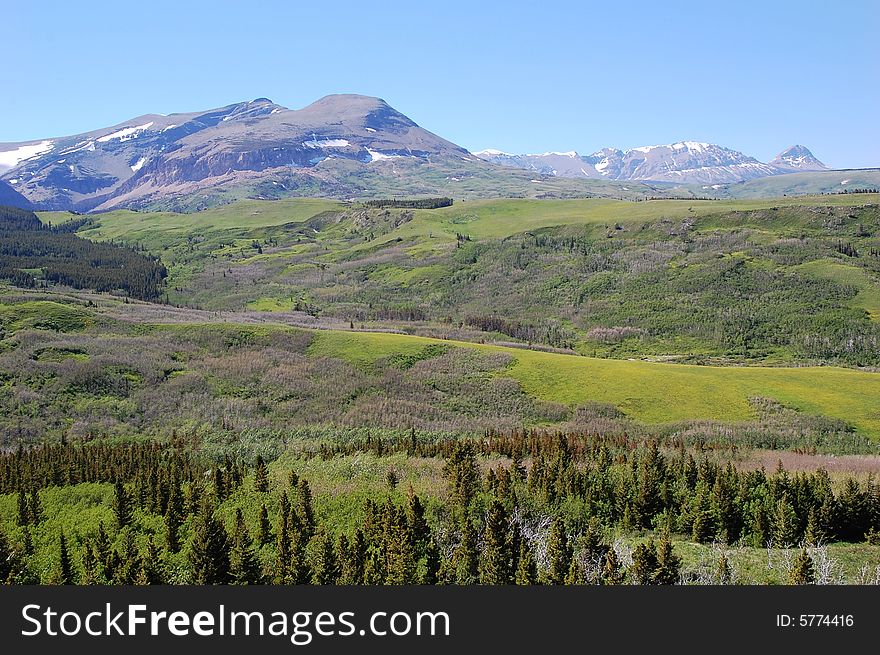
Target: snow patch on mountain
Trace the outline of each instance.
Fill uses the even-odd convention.
[[[302,146],[315,149],[320,148],[340,148],[347,147],[350,145],[348,140],[344,139],[314,139],[303,142]]]
[[[17,166],[21,162],[33,158],[41,154],[51,151],[54,147],[54,141],[50,140],[45,140],[35,144],[30,144],[19,146],[16,149],[0,152],[0,170]]]
[[[105,143],[117,139],[121,141],[126,141],[137,137],[139,133],[148,129],[154,124],[151,121],[143,125],[130,127],[127,127],[112,133],[98,138],[97,141],[101,143]]]

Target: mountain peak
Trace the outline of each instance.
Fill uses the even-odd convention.
[[[824,164],[815,157],[809,149],[802,145],[793,145],[780,153],[769,163],[773,166],[788,171],[806,171],[825,170],[828,168]]]

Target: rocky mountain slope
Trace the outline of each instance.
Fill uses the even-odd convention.
[[[282,169],[314,169],[316,178],[326,177],[328,167],[318,168],[322,162],[349,162],[365,167],[405,161],[448,161],[486,165],[464,149],[429,132],[379,99],[355,95],[331,95],[300,110],[289,110],[263,98],[204,112],[163,115],[145,115],[108,128],[72,136],[20,143],[0,143],[0,177],[37,206],[53,209],[107,209],[118,206],[132,206],[170,196],[196,192],[202,188],[252,182],[264,172]]]
[[[768,164],[729,148],[713,144],[689,141],[670,144],[641,147],[625,150],[606,148],[584,157],[575,152],[552,152],[529,155],[513,155],[490,149],[473,154],[492,163],[531,170],[546,175],[565,177],[627,181],[646,181],[703,184],[724,184],[797,171],[827,170],[825,166],[820,162],[804,146],[792,146]]]

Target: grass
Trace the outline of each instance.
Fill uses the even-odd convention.
[[[880,374],[833,367],[769,368],[765,367],[713,367],[592,358],[461,342],[450,342],[400,334],[330,331],[317,333],[309,350],[311,355],[342,358],[362,368],[394,355],[416,356],[431,343],[451,343],[462,347],[493,350],[510,354],[515,362],[502,374],[517,380],[526,393],[539,399],[574,406],[591,401],[611,403],[632,418],[650,424],[667,423],[696,419],[735,421],[752,419],[756,416],[748,400],[753,397],[770,398],[808,414],[823,415],[844,420],[862,433],[880,437]]]
[[[833,281],[839,284],[855,287],[859,290],[857,294],[850,303],[852,307],[865,309],[873,320],[880,321],[880,284],[875,280],[863,269],[826,258],[805,263],[794,268],[799,272],[814,277]]]
[[[20,330],[30,328],[54,330],[61,332],[70,332],[84,329],[91,321],[93,314],[81,308],[50,301],[26,301],[13,304],[0,304],[0,328],[10,332],[16,332]]]
[[[686,200],[664,200],[633,202],[600,198],[560,200],[507,199],[458,202],[450,207],[433,210],[416,210],[414,219],[381,239],[371,242],[371,246],[398,238],[428,237],[444,243],[453,240],[457,232],[477,239],[502,238],[519,233],[553,226],[635,224],[667,219],[679,219],[693,218],[735,211],[745,211],[805,205],[856,206],[880,200],[876,194],[851,194],[853,195],[809,196],[752,200],[730,200],[708,201]]]
[[[169,238],[185,238],[192,231],[242,230],[302,222],[323,211],[343,209],[344,203],[329,200],[304,198],[279,201],[244,200],[199,212],[189,213],[163,212],[141,212],[122,210],[96,215],[97,226],[83,230],[79,233],[85,237],[99,240],[116,239],[148,243],[163,242]],[[45,222],[62,223],[70,218],[67,212],[40,212],[39,217]]]

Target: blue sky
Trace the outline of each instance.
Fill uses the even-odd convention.
[[[76,1],[62,3],[28,2],[4,13],[3,94],[13,102],[0,102],[0,141],[17,141],[75,133],[110,125],[143,114],[204,109],[262,96],[295,109],[329,93],[350,92],[379,96],[426,128],[472,150],[493,147],[516,153],[574,149],[587,154],[603,146],[632,147],[687,139],[720,143],[767,161],[786,146],[801,142],[830,166],[880,166],[880,3],[875,0],[724,2],[515,2],[390,2],[190,1],[133,3]]]

